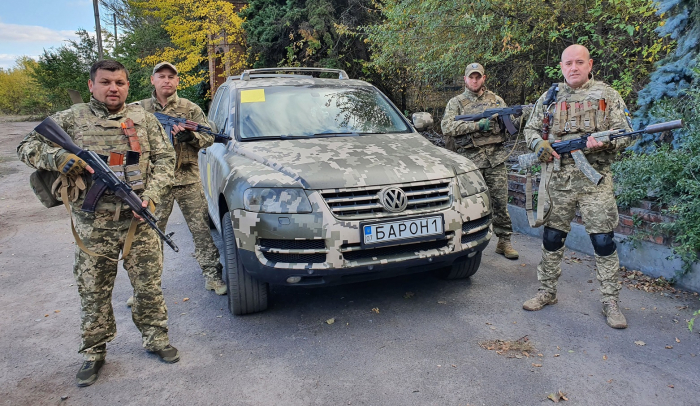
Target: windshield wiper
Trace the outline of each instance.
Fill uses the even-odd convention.
[[[330,132],[326,133],[317,133],[313,135],[317,137],[322,136],[332,137],[339,136],[355,136],[366,135],[381,134],[385,134],[385,132]]]

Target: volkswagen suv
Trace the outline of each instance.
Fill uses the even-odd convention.
[[[267,309],[269,284],[296,286],[314,286],[361,281],[417,272],[432,271],[447,279],[465,278],[474,274],[480,265],[481,254],[492,235],[490,198],[483,178],[473,163],[464,157],[433,145],[422,136],[383,93],[365,81],[351,80],[343,70],[307,68],[250,69],[239,76],[230,77],[216,92],[208,117],[210,123],[234,139],[226,144],[216,144],[199,153],[199,166],[212,225],[222,234],[224,245],[224,277],[228,286],[230,311],[237,316]]]

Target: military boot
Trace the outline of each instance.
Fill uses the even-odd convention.
[[[623,329],[627,328],[627,324],[625,316],[621,312],[618,305],[617,300],[611,299],[604,302],[602,312],[606,317],[606,321],[609,326],[613,328],[619,329]]]
[[[205,290],[212,290],[218,295],[225,295],[227,292],[227,287],[224,281],[219,277],[210,277],[206,276],[205,279]]]
[[[99,371],[104,364],[105,360],[85,360],[76,376],[76,382],[78,387],[83,387],[91,385],[98,379],[98,375]]]
[[[127,307],[132,307],[133,305],[134,300],[134,296],[133,295],[129,297],[126,302]]]
[[[558,301],[556,294],[550,293],[543,290],[539,290],[537,294],[534,298],[530,299],[523,304],[523,309],[530,311],[537,311],[543,308],[544,306],[552,304],[556,304]]]
[[[510,236],[500,236],[495,251],[496,253],[504,255],[506,258],[514,260],[519,258],[519,253],[512,247],[511,242]]]
[[[178,362],[180,358],[179,352],[174,346],[168,345],[162,349],[153,351],[148,351],[158,355],[161,359],[163,361],[167,363],[173,363]]]

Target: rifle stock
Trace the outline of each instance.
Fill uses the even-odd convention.
[[[82,210],[89,212],[94,212],[97,201],[106,189],[113,191],[115,195],[121,199],[157,233],[161,239],[167,243],[174,251],[179,252],[178,248],[169,236],[157,227],[156,223],[158,219],[148,208],[144,208],[142,199],[133,191],[129,185],[119,179],[98,154],[93,151],[86,151],[77,146],[70,137],[54,120],[49,117],[35,127],[35,131],[49,140],[82,159],[94,170],[93,178],[94,182],[93,188],[88,191],[86,198]],[[94,187],[98,188],[93,192]],[[91,196],[89,201],[87,197]]]

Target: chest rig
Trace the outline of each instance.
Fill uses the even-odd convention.
[[[571,134],[577,137],[582,133],[591,133],[609,129],[609,107],[604,95],[607,86],[600,82],[594,82],[589,89],[573,93],[562,83],[558,84],[559,89],[567,89],[558,92],[554,104],[548,107],[551,119],[549,130],[551,135],[558,139],[566,140],[572,138],[567,136]]]
[[[489,108],[502,107],[500,103],[497,99],[491,92],[486,91],[480,100],[473,101],[466,97],[462,98],[459,102],[462,109],[462,114],[472,114],[481,113]],[[471,140],[474,146],[478,147],[486,145],[502,143],[506,140],[505,135],[498,124],[494,124],[490,132],[486,133],[477,133],[471,135]]]
[[[118,119],[111,119],[94,116],[88,104],[72,105],[75,119],[74,142],[83,149],[93,151],[103,156],[105,160],[116,175],[138,193],[144,189],[148,170],[148,159],[142,156],[142,152],[149,150],[147,140],[139,137],[138,132],[145,117],[142,112],[136,111],[129,115],[130,119],[125,116]],[[102,211],[116,211],[118,216],[121,204],[121,200],[108,191],[99,200],[97,210]]]
[[[199,149],[187,143],[180,143],[173,137],[174,148],[176,152],[176,170],[185,165],[198,164],[198,153]],[[180,118],[190,119],[189,114],[189,108],[185,99],[177,98],[177,102],[173,104],[170,103],[163,109],[159,112],[175,117]],[[141,105],[145,110],[152,113],[158,111],[152,97],[151,99],[142,100]],[[166,134],[169,138],[170,138],[170,134]]]

